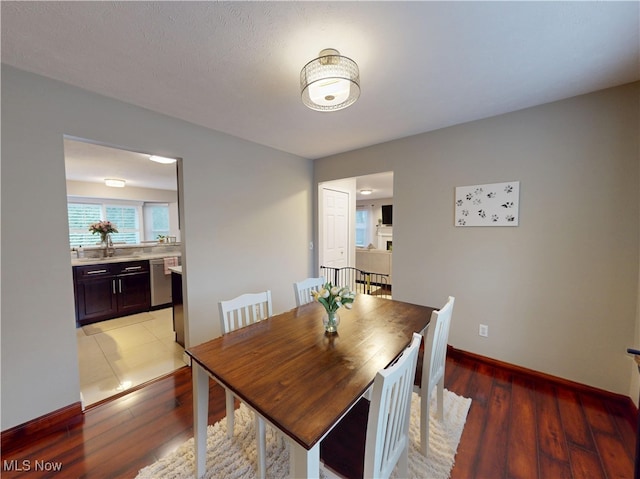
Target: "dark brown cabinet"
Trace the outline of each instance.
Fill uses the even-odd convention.
[[[173,325],[176,337],[176,342],[185,348],[184,314],[183,308],[182,273],[171,272],[172,298],[173,320]]]
[[[131,261],[133,262],[109,263],[74,267],[74,283],[76,310],[76,319],[77,327],[103,320],[150,310],[150,277],[148,261]]]

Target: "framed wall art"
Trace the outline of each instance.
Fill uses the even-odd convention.
[[[459,227],[472,226],[518,226],[519,220],[519,181],[497,183],[471,186],[455,187],[455,226]]]

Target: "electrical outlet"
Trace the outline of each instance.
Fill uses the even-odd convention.
[[[479,327],[479,335],[483,337],[488,337],[488,325],[480,324]]]

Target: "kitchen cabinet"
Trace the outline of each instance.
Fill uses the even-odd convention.
[[[110,265],[96,265],[94,266],[86,266],[74,267],[74,284],[76,308],[76,319],[77,327],[104,319],[117,316],[117,298],[114,292],[114,276],[110,269]]]
[[[127,262],[81,266],[74,266],[74,285],[76,309],[76,319],[77,327],[103,320],[150,310],[150,278],[148,261],[132,261]]]
[[[176,337],[176,342],[185,347],[184,313],[183,306],[182,278],[182,274],[172,270],[171,276],[172,296],[173,318],[173,324]]]

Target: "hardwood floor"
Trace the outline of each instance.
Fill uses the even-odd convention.
[[[445,387],[459,394],[473,399],[452,472],[451,479],[490,478],[555,478],[586,479],[607,478],[632,479],[635,448],[635,419],[630,410],[633,406],[616,397],[583,388],[575,388],[568,384],[552,382],[540,377],[471,359],[464,355],[449,354],[448,358]]]
[[[472,357],[455,350],[448,355],[445,384],[449,390],[473,399],[450,479],[492,479],[505,478],[632,479],[635,444],[635,419],[629,402],[613,396],[555,381]],[[141,468],[168,453],[193,435],[192,416],[191,371],[185,367],[136,391],[96,406],[85,412],[83,421],[61,432],[43,437],[31,437],[10,444],[2,449],[2,477],[6,479],[19,477],[110,478],[133,478]],[[224,392],[211,381],[210,408],[210,424],[224,417]]]

